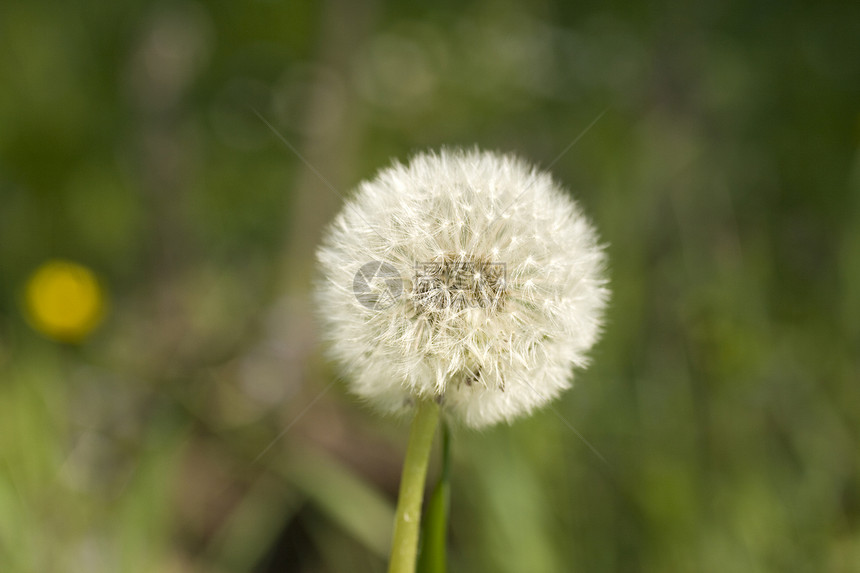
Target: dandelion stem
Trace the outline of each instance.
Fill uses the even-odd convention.
[[[424,487],[431,448],[439,416],[439,405],[431,398],[419,402],[411,428],[408,446],[404,462],[396,513],[389,569],[389,573],[411,573],[415,571]]]

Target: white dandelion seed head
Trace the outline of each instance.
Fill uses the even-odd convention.
[[[396,163],[362,184],[332,223],[317,254],[321,275],[316,300],[332,358],[344,369],[351,391],[387,412],[408,410],[417,397],[435,397],[449,416],[475,428],[517,418],[552,400],[572,384],[573,368],[587,365],[587,352],[597,340],[608,295],[604,276],[605,256],[594,229],[575,202],[548,176],[515,157],[474,150],[444,149],[437,153],[419,153],[406,165]]]

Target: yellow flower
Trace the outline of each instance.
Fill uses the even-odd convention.
[[[77,342],[89,335],[102,319],[106,304],[104,294],[94,273],[86,267],[73,262],[61,260],[49,260],[38,268],[30,278],[26,286],[25,297],[27,318],[34,328],[48,337],[65,342]]]

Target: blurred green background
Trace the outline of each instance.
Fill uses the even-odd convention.
[[[515,152],[553,171],[592,216],[609,248],[613,296],[605,335],[575,387],[550,409],[509,427],[453,436],[452,572],[860,572],[860,112],[860,4],[848,2],[579,3],[441,2],[425,8],[405,2],[180,2],[4,0],[0,9],[0,572],[383,572],[407,422],[379,418],[351,397],[321,357],[308,297],[314,249],[322,228],[354,185],[391,161],[427,147],[457,144]],[[103,319],[97,329],[53,335],[33,318],[26,288],[37,268],[54,259],[75,260],[100,280]],[[570,150],[552,162],[603,111],[604,115]]]

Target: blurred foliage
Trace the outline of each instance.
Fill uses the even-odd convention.
[[[351,398],[320,358],[308,301],[314,245],[345,192],[391,160],[422,148],[454,143],[516,152],[554,171],[593,217],[610,248],[613,296],[606,334],[573,391],[530,420],[480,433],[454,431],[449,570],[473,572],[860,571],[860,62],[860,3],[441,2],[428,7],[402,2],[78,2],[5,0],[0,8],[0,572],[383,571],[403,447],[404,422],[379,419]],[[27,285],[41,265],[56,258],[75,262],[94,273],[111,302],[99,329],[51,340],[29,326]],[[593,128],[562,154],[603,111]]]

